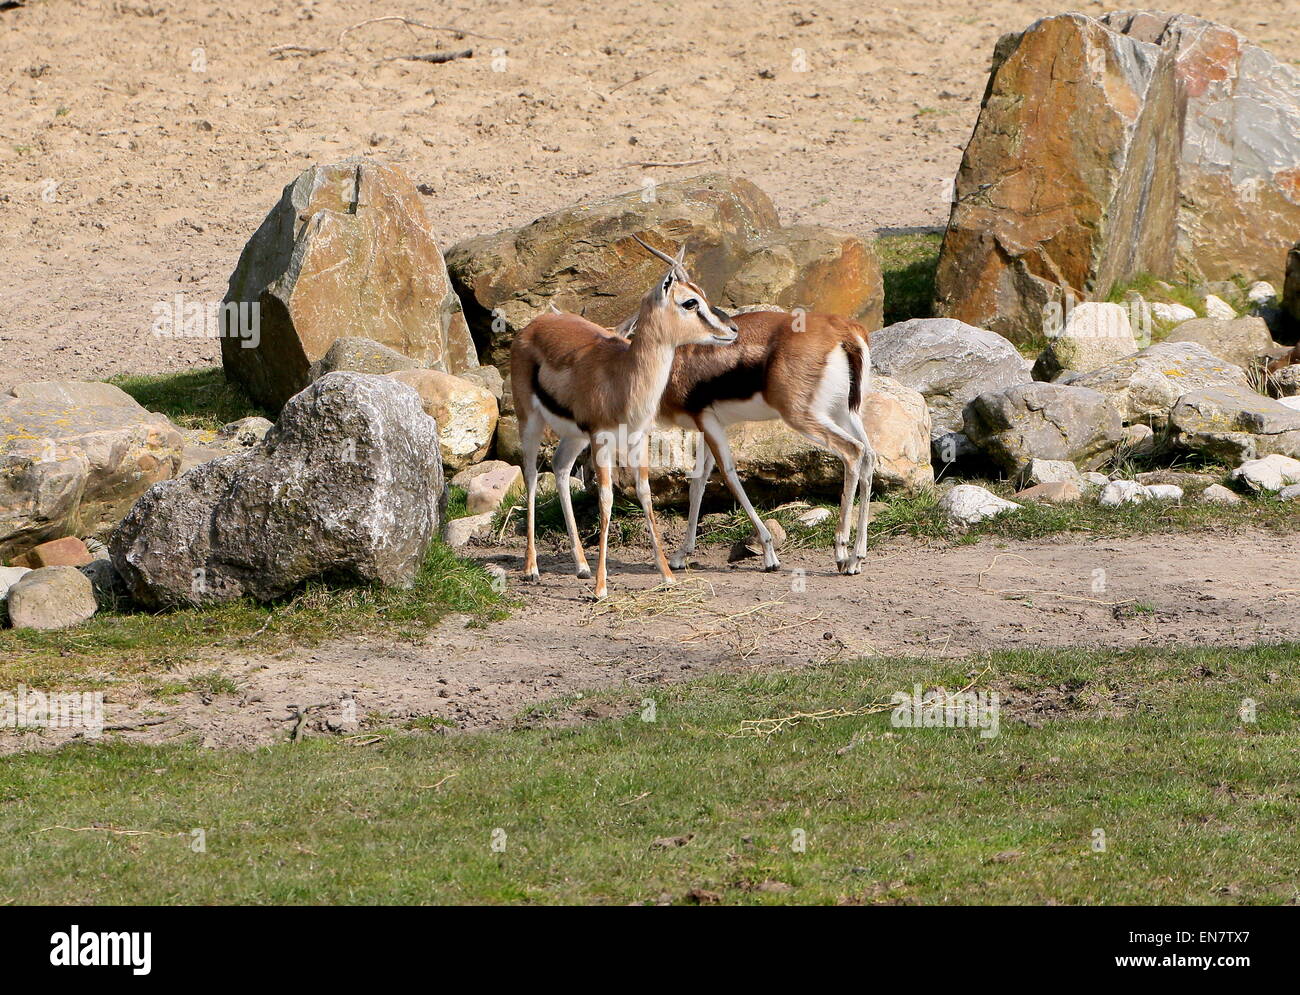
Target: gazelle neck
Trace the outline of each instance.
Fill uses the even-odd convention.
[[[625,421],[629,431],[641,431],[655,416],[670,375],[675,353],[675,345],[660,338],[653,328],[638,323],[638,331],[623,356],[621,374],[627,390]]]

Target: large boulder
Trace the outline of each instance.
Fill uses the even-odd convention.
[[[1193,391],[1183,395],[1169,414],[1173,443],[1179,447],[1239,462],[1273,454],[1300,458],[1300,412],[1276,401],[1246,388],[1236,387]]]
[[[223,314],[222,360],[228,374],[259,403],[275,411],[308,383],[309,370],[340,337],[370,338],[423,366],[453,373],[478,366],[473,344],[416,186],[400,167],[354,159],[310,168],[290,184],[245,247],[229,283]]]
[[[1227,28],[1186,15],[1123,13],[1095,19],[1077,13],[1049,17],[998,41],[980,116],[963,158],[936,278],[940,312],[1026,342],[1041,334],[1046,305],[1066,297],[1102,299],[1117,285],[1144,273],[1166,278],[1184,272],[1208,279],[1280,279],[1285,252],[1300,227],[1300,95],[1296,71]]]
[[[966,409],[964,434],[1010,476],[1021,477],[1034,460],[1068,461],[1085,470],[1095,469],[1112,456],[1125,436],[1120,415],[1106,396],[1094,390],[1052,383],[1031,383],[979,395]]]
[[[185,445],[183,434],[163,415],[149,412],[118,387],[103,383],[56,381],[19,384],[0,398],[0,562],[44,541],[70,535],[106,537],[142,493],[155,483],[173,477],[179,470]]]
[[[842,232],[804,227],[783,229],[772,201],[758,187],[743,179],[710,175],[657,186],[562,210],[519,228],[471,238],[452,247],[447,254],[448,267],[484,360],[506,372],[510,345],[516,332],[552,306],[582,315],[606,327],[616,325],[633,312],[647,289],[662,275],[663,264],[636,244],[633,234],[670,252],[685,244],[687,267],[715,306],[732,307],[779,299],[790,306],[857,316],[869,329],[878,326],[883,305],[881,274],[872,246]]]
[[[419,396],[425,412],[435,419],[439,428],[439,440],[444,467],[452,473],[485,459],[490,447],[499,417],[498,402],[489,390],[479,383],[433,370],[407,370],[391,373],[391,377],[414,388]]]
[[[1030,381],[1024,361],[1011,343],[997,334],[948,318],[905,320],[874,332],[870,336],[870,354],[873,370],[921,393],[929,408],[935,431],[953,432],[961,430],[965,405],[981,393]]]
[[[1274,454],[1244,462],[1232,472],[1231,479],[1240,483],[1252,492],[1275,492],[1300,483],[1300,460],[1282,455]]]
[[[1219,388],[1249,388],[1248,377],[1244,370],[1209,353],[1203,346],[1193,342],[1171,343],[1155,343],[1136,354],[1073,379],[1070,384],[1110,394],[1125,423],[1146,424],[1158,431],[1167,427],[1170,412],[1181,396],[1195,390]]]
[[[1276,348],[1265,320],[1257,315],[1229,320],[1198,318],[1179,324],[1167,337],[1168,342],[1195,342],[1205,347],[1210,353],[1232,364],[1248,370],[1258,369]]]
[[[321,358],[310,365],[307,380],[312,382],[329,373],[347,371],[380,375],[402,370],[421,369],[420,363],[374,340],[352,336],[344,336],[334,340]]]
[[[883,316],[883,287],[880,263],[872,245],[854,235],[833,229],[802,225],[762,233],[750,243],[749,254],[722,290],[721,305],[725,307],[745,306],[764,301],[789,311],[796,308],[839,315],[861,322],[868,330],[880,327]]]
[[[111,559],[136,600],[149,607],[222,602],[245,596],[267,601],[284,596],[310,578],[344,576],[360,581],[405,586],[413,581],[428,543],[439,533],[444,492],[436,422],[425,414],[413,389],[390,378],[351,373],[330,373],[286,403],[274,428],[258,446],[196,467],[181,478],[156,485],[138,501],[111,540]]]

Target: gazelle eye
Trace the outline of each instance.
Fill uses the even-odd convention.
[[[689,311],[697,308],[699,303],[697,299],[691,298],[681,304],[682,308]]]

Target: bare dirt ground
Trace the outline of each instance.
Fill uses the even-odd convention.
[[[216,341],[163,339],[150,334],[153,305],[182,292],[194,301],[218,301],[243,244],[289,180],[309,164],[362,153],[400,163],[429,190],[428,207],[443,244],[524,222],[567,204],[639,187],[644,177],[674,178],[717,169],[748,176],[772,195],[788,223],[828,224],[866,235],[881,228],[944,225],[948,187],[974,123],[995,39],[1066,8],[1097,14],[1112,5],[1085,1],[1070,5],[1002,0],[964,6],[947,0],[919,0],[888,6],[836,0],[724,0],[666,5],[639,0],[418,4],[386,0],[199,3],[195,0],[29,0],[0,14],[0,252],[5,260],[0,386],[29,379],[156,372],[218,362]],[[1300,40],[1293,0],[1181,0],[1179,9],[1223,21],[1285,59]],[[463,38],[384,22],[339,35],[349,25],[388,14],[473,31]],[[395,59],[438,50],[474,49],[473,58],[439,65]],[[642,167],[641,162],[677,162],[707,160],[685,168]],[[284,44],[325,52],[272,52]]]
[[[639,700],[656,685],[711,673],[815,666],[842,660],[899,656],[950,658],[1017,648],[1238,646],[1300,637],[1294,614],[1300,568],[1300,547],[1250,532],[1105,541],[980,542],[972,545],[891,544],[874,553],[863,576],[837,576],[827,551],[798,550],[783,556],[783,570],[768,575],[749,562],[728,568],[723,550],[706,553],[669,594],[653,593],[658,581],[647,550],[625,547],[614,550],[611,599],[599,607],[590,600],[592,583],[571,577],[567,553],[542,556],[542,582],[521,587],[522,550],[514,546],[474,549],[475,556],[508,569],[510,592],[522,602],[509,618],[482,630],[453,617],[418,641],[354,636],[320,647],[275,654],[228,655],[167,676],[175,680],[216,670],[233,681],[240,691],[159,701],[129,684],[108,693],[107,723],[135,727],[112,735],[152,742],[196,737],[207,746],[251,747],[287,738],[305,710],[300,734],[358,733],[350,717],[392,727],[429,716],[461,731],[503,727],[540,702],[592,689],[623,689]],[[0,753],[56,745],[63,735],[0,735]],[[1257,544],[1270,547],[1269,556],[1242,555]]]

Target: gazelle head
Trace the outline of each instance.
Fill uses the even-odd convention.
[[[638,244],[669,265],[669,271],[643,298],[636,314],[618,328],[620,333],[674,346],[695,344],[728,345],[736,340],[738,329],[732,318],[723,311],[711,305],[702,289],[692,282],[684,265],[685,244],[681,247],[676,258],[670,256],[633,235]]]

